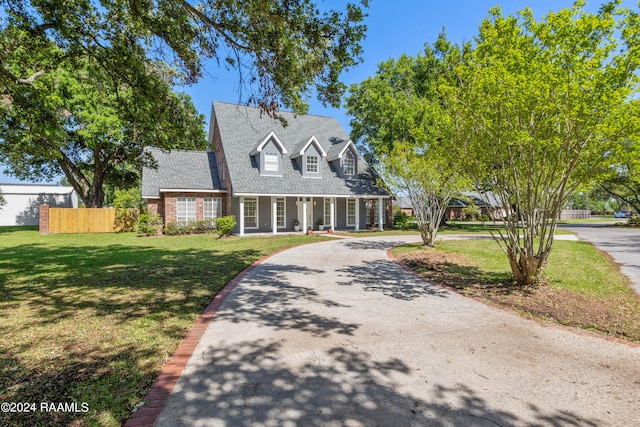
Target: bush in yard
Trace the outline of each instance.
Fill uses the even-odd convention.
[[[409,227],[409,217],[407,214],[400,210],[399,210],[394,213],[393,220],[394,227],[398,228],[402,230],[407,230]]]
[[[162,220],[160,216],[156,214],[143,213],[138,216],[138,219],[135,227],[135,231],[140,235],[150,236],[158,234],[158,230],[162,225]]]
[[[201,220],[195,221],[193,228],[193,232],[196,233],[209,233],[215,230],[216,220],[214,219],[205,219]]]
[[[219,237],[228,237],[231,233],[233,229],[236,225],[236,221],[235,216],[231,215],[229,216],[225,216],[221,217],[216,220],[215,230]]]
[[[188,224],[171,222],[165,226],[164,234],[169,235],[173,236],[178,235],[186,235],[191,234],[191,229]]]
[[[115,197],[113,202],[113,206],[116,210],[114,223],[116,231],[121,232],[127,232],[134,231],[138,218],[144,207],[144,200],[141,196],[141,190],[138,188],[130,188],[132,189],[125,190],[115,189]]]
[[[631,217],[628,220],[628,225],[640,225],[640,216],[636,215]]]

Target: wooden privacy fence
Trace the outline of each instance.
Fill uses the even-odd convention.
[[[579,219],[589,219],[591,216],[591,211],[589,210],[562,210],[560,215],[560,219],[562,220]]]
[[[40,233],[44,234],[51,233],[110,233],[116,231],[114,226],[115,214],[115,209],[109,208],[51,208],[47,205],[40,205]]]

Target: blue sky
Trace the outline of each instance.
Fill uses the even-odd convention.
[[[495,6],[500,6],[505,14],[511,14],[528,6],[532,9],[537,18],[544,16],[547,12],[573,6],[573,0],[451,0],[447,1],[435,0],[370,0],[369,15],[365,21],[368,28],[367,37],[363,44],[363,62],[343,75],[343,81],[348,84],[357,83],[374,74],[379,63],[388,59],[397,57],[404,53],[414,55],[423,50],[424,44],[434,42],[443,28],[450,40],[457,43],[472,40],[480,23],[488,14],[489,9]],[[229,72],[211,62],[208,67],[208,74],[198,84],[184,89],[191,96],[196,107],[207,119],[207,130],[212,100],[235,103],[245,101],[239,98],[237,87],[237,76],[235,72]],[[310,113],[336,117],[348,133],[350,131],[349,120],[344,108],[325,108],[318,101],[310,100]],[[343,9],[346,2],[331,0],[327,1],[317,0],[321,7]],[[587,10],[596,11],[603,1],[587,1]],[[2,174],[0,178],[0,183],[14,183],[20,181]],[[637,7],[637,2],[626,0],[622,3],[628,7]]]

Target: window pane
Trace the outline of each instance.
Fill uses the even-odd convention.
[[[351,158],[345,158],[343,162],[343,170],[345,175],[350,176],[355,175],[355,160]]]
[[[347,202],[347,225],[351,226],[355,225],[356,219],[356,213],[355,211],[356,207],[355,203],[356,203],[355,199],[348,199]]]
[[[277,173],[279,164],[278,163],[278,155],[275,153],[265,153],[265,171],[273,171]]]
[[[325,199],[324,200],[324,225],[328,227],[331,223],[331,199],[327,198]]]
[[[257,228],[257,199],[253,198],[247,198],[244,202],[244,217],[245,215],[244,222],[245,228]]]
[[[196,217],[196,198],[177,198],[176,205],[176,222],[185,224],[191,221],[195,221]]]
[[[203,219],[213,219],[217,218],[221,216],[221,198],[204,198],[204,206]]]
[[[285,226],[285,199],[283,198],[279,198],[277,199],[276,200],[276,226],[282,228],[286,227]]]
[[[217,218],[222,216],[222,198],[214,198],[213,201],[214,202],[213,211],[215,213],[215,217]]]
[[[316,156],[307,156],[306,167],[306,172],[309,173],[317,173],[318,171],[318,157]]]

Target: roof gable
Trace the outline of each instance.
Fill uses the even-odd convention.
[[[343,141],[337,144],[333,145],[329,151],[328,156],[328,161],[333,161],[341,159],[350,147],[356,154],[357,152],[355,146],[351,140],[347,141]]]
[[[189,191],[206,190],[212,190],[223,191],[219,177],[215,153],[204,151],[196,151],[174,150],[167,152],[154,148],[149,150],[157,164],[157,168],[144,167],[142,173],[142,196],[148,198],[157,198],[162,191],[173,190],[185,190]]]
[[[324,149],[320,144],[314,134],[309,139],[301,143],[296,147],[291,155],[291,158],[298,158],[304,155],[310,145],[314,145],[323,158],[327,158],[327,153]]]
[[[282,143],[273,130],[272,129],[266,137],[261,140],[255,148],[250,154],[252,156],[259,154],[267,143],[272,140],[277,145],[280,150],[282,154],[287,154],[288,152],[284,145]]]

